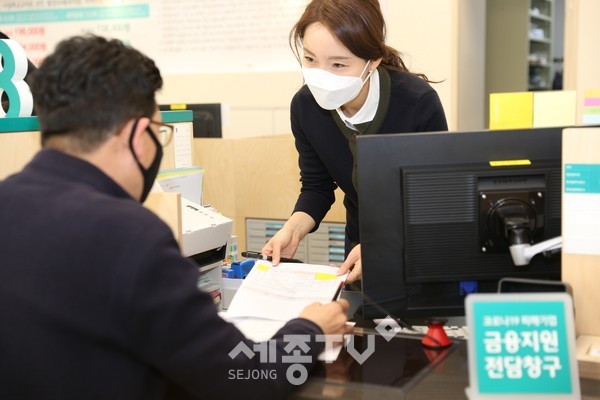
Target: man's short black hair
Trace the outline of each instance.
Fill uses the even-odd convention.
[[[155,92],[162,87],[162,79],[159,71],[154,62],[136,49],[126,46],[120,40],[92,36],[77,36],[60,42],[53,53],[47,57],[33,77],[31,88],[34,99],[34,106],[38,116],[42,133],[42,146],[51,135],[68,135],[71,142],[81,151],[93,150],[130,119],[141,117],[152,117],[156,107]]]

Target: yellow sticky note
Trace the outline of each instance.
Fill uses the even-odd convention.
[[[265,264],[259,263],[258,262],[257,266],[256,266],[258,270],[263,271],[267,271],[269,270],[269,266]]]
[[[539,92],[534,92],[533,105],[533,127],[544,127],[573,126],[576,122],[576,91],[543,91]]]
[[[170,107],[171,110],[185,110],[187,109],[187,105],[185,104],[171,104]]]
[[[492,167],[503,167],[514,166],[531,165],[531,161],[526,159],[521,159],[523,160],[502,160],[490,161],[489,164]]]
[[[315,279],[318,280],[333,280],[337,279],[337,275],[325,273],[316,273],[315,275]]]
[[[584,97],[587,98],[600,98],[600,89],[586,89],[584,92]]]
[[[513,92],[509,93],[494,93],[490,94],[490,129],[506,129],[529,128],[533,127],[533,92]]]

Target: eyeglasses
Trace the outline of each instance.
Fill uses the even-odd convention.
[[[169,144],[173,137],[174,127],[171,125],[156,121],[150,120],[151,124],[159,125],[158,134],[157,134],[152,131],[155,135],[160,144],[165,147]]]

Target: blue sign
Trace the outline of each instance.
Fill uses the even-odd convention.
[[[475,387],[478,395],[483,399],[487,395],[512,395],[516,396],[537,395],[561,395],[570,396],[579,392],[577,368],[575,361],[573,314],[572,301],[568,294],[560,293],[551,294],[519,294],[471,295],[467,297],[467,323],[469,331],[469,365],[471,386]]]
[[[585,193],[600,194],[600,164],[565,164],[565,174],[564,178],[565,186],[565,193]]]

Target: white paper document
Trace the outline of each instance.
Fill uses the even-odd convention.
[[[177,168],[164,170],[159,173],[155,182],[161,188],[163,192],[179,192],[183,198],[202,206],[202,186],[204,171],[202,167],[195,167]]]
[[[600,255],[600,164],[582,163],[565,163],[564,168],[563,215],[562,221],[563,253],[577,254]]]
[[[172,124],[174,128],[173,138],[174,146],[174,158],[175,168],[192,167],[192,138],[191,123],[176,123]]]
[[[269,261],[259,260],[251,270],[234,297],[228,309],[228,317],[255,317],[283,321],[287,321],[297,317],[306,306],[314,302],[329,303],[340,286],[345,281],[347,274],[338,276],[337,272],[338,268],[329,266],[299,263],[283,263],[273,266]]]
[[[315,302],[327,303],[331,302],[338,289],[345,281],[347,274],[338,276],[336,267],[298,263],[282,263],[274,266],[268,261],[258,260],[236,293],[224,317],[242,331],[246,337],[256,342],[265,341],[269,339],[290,320],[299,316],[302,310],[308,305]],[[341,346],[323,350],[318,360],[329,362],[334,362],[341,350]]]

